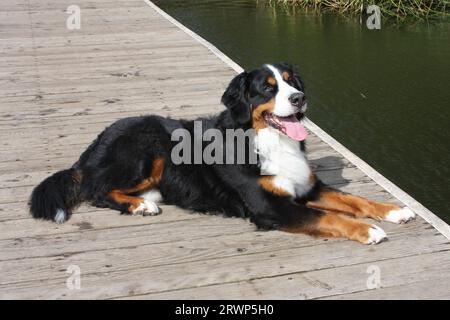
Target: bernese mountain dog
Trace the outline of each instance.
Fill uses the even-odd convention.
[[[69,169],[58,172],[44,180],[33,190],[30,201],[30,211],[33,217],[46,219],[61,223],[69,219],[74,208],[83,201],[97,207],[113,209],[129,215],[155,215],[160,213],[157,202],[176,205],[192,211],[248,218],[260,229],[275,229],[293,233],[299,233],[325,237],[345,237],[366,244],[376,244],[387,238],[382,228],[357,218],[369,218],[397,223],[407,222],[416,216],[410,209],[392,204],[377,202],[342,192],[326,185],[313,173],[305,155],[305,142],[307,132],[302,123],[307,106],[304,85],[296,69],[288,63],[266,64],[249,72],[243,72],[232,79],[221,99],[226,109],[216,116],[191,120],[178,120],[152,115],[121,119],[105,129],[81,155],[78,161]],[[254,134],[246,136],[245,145],[250,147],[241,161],[217,161],[211,163],[187,161],[173,161],[173,149],[181,142],[173,140],[173,133],[180,129],[190,134],[189,141],[195,144],[199,139],[196,135],[196,123],[201,125],[201,134],[210,129],[217,130],[225,135],[228,130],[252,130]],[[236,160],[236,148],[230,148],[223,140],[214,156]],[[183,158],[196,157],[208,148],[207,142],[201,139],[200,147],[183,149]],[[248,161],[255,155],[255,162]]]

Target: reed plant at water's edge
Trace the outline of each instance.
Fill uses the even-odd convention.
[[[284,4],[294,5],[318,9],[319,10],[330,10],[345,14],[360,14],[365,12],[367,6],[375,4],[375,5],[379,6],[382,15],[386,17],[392,17],[402,19],[409,17],[419,18],[444,17],[450,17],[450,0],[382,0],[378,1],[372,0],[273,0],[276,2],[280,2]]]

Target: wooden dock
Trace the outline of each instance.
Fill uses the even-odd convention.
[[[61,225],[33,220],[29,216],[26,203],[33,186],[55,171],[68,168],[103,128],[114,121],[127,116],[154,113],[176,117],[193,117],[221,111],[219,100],[224,88],[240,68],[209,44],[168,17],[151,3],[140,0],[2,0],[0,17],[0,298],[50,299],[154,299],[158,298],[277,299],[361,299],[450,298],[450,231],[447,225],[310,122],[309,127],[312,131],[308,143],[311,159],[320,177],[326,182],[343,190],[380,200],[405,203],[419,214],[418,220],[404,225],[378,223],[388,234],[389,240],[373,247],[342,239],[317,239],[278,232],[258,232],[248,221],[187,213],[172,206],[162,206],[163,214],[155,217],[131,217],[86,206],[81,207],[68,223]],[[67,6],[77,4],[81,9],[81,30],[70,30],[66,28]],[[81,273],[79,290],[71,281],[78,267]]]

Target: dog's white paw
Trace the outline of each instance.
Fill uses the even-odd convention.
[[[375,225],[371,225],[373,226],[369,229],[369,234],[366,244],[375,244],[379,243],[384,240],[387,239],[387,236],[385,232],[379,227]]]
[[[57,224],[61,224],[65,222],[67,220],[67,216],[66,212],[62,209],[57,209],[56,216],[55,214],[54,220]]]
[[[132,211],[132,214],[135,215],[151,216],[158,215],[160,212],[159,208],[155,202],[144,200],[137,208]]]
[[[139,196],[143,198],[147,201],[158,203],[162,201],[162,196],[159,191],[160,190],[155,189],[151,189],[139,195]]]
[[[400,223],[405,223],[415,218],[415,213],[410,209],[406,207],[404,207],[398,210],[392,210],[389,212],[384,220],[395,223],[399,224]]]

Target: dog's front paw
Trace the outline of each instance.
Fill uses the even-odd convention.
[[[136,209],[132,210],[132,215],[152,216],[160,214],[160,212],[159,208],[155,202],[144,200]]]
[[[415,213],[410,209],[406,207],[397,210],[393,210],[389,211],[384,220],[395,223],[399,224],[401,223],[405,223],[411,220],[415,219]]]
[[[366,244],[377,244],[387,239],[387,236],[385,232],[379,227],[375,225],[372,225],[368,232],[368,237],[365,243]]]

